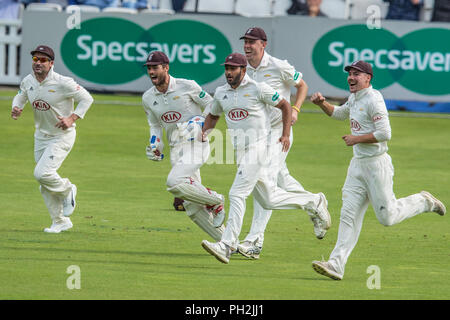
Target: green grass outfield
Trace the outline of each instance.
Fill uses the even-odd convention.
[[[29,104],[18,122],[10,118],[10,99],[16,91],[4,90],[0,93],[0,167],[0,299],[157,299],[177,300],[194,299],[267,300],[332,299],[450,299],[450,216],[441,217],[433,213],[426,213],[391,227],[384,227],[377,221],[372,208],[367,211],[360,239],[348,262],[344,281],[333,281],[314,272],[310,261],[328,257],[336,242],[341,204],[341,192],[352,151],[340,138],[349,132],[348,122],[335,121],[320,113],[303,112],[294,128],[294,145],[287,160],[290,171],[310,192],[325,192],[334,224],[323,241],[314,237],[312,225],[305,212],[292,210],[274,211],[267,230],[261,260],[248,260],[241,256],[233,256],[229,265],[222,264],[202,249],[200,242],[209,238],[181,212],[172,211],[172,197],[165,189],[165,181],[170,168],[168,159],[158,163],[147,160],[145,153],[149,132],[147,121],[138,96],[95,95],[96,101],[84,119],[77,122],[77,138],[75,146],[59,172],[78,186],[77,208],[72,217],[74,228],[61,234],[47,234],[42,231],[52,223],[33,176],[33,117]],[[393,140],[388,144],[395,168],[394,189],[397,199],[423,190],[429,190],[450,207],[450,118],[396,117],[391,118]],[[212,164],[202,167],[203,183],[226,195],[234,178],[236,166]],[[80,266],[81,274],[81,289],[69,290],[65,284],[70,275],[65,271],[72,265]],[[381,273],[381,289],[367,289],[368,266],[379,266]],[[243,226],[243,234],[249,231],[252,214],[252,201],[248,201],[248,207]],[[305,110],[314,110],[314,106],[306,105]],[[218,125],[225,128],[223,117]]]

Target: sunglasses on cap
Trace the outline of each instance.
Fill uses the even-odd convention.
[[[41,57],[33,56],[32,59],[35,62],[40,61],[38,62],[45,63],[47,62],[50,61],[50,59],[45,57]]]

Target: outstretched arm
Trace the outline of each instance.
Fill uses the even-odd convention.
[[[310,98],[311,102],[312,102],[317,105],[329,116],[331,116],[332,115],[334,110],[334,106],[326,101],[325,97],[319,92],[315,92]]]

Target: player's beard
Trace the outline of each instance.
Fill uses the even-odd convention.
[[[167,79],[168,74],[159,74],[161,75],[156,75],[156,78],[151,78],[151,80],[154,86],[156,86],[156,87],[164,85]]]
[[[47,68],[43,65],[42,64],[38,65],[39,64],[33,64],[32,67],[34,73],[37,77],[41,78],[45,78],[48,73],[50,69],[50,68],[51,67]]]
[[[227,82],[231,87],[236,87],[240,84],[242,76],[242,75],[241,71],[240,73],[233,77],[232,75],[228,76],[228,75],[226,76]]]

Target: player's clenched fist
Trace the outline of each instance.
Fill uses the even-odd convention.
[[[317,92],[313,94],[310,98],[311,102],[312,102],[317,105],[318,105],[322,104],[325,100],[325,96],[324,98],[323,95],[319,92]]]
[[[69,128],[73,126],[74,120],[72,117],[67,117],[57,116],[58,122],[55,126],[57,128],[59,128],[63,130],[67,130]]]
[[[19,118],[23,110],[23,109],[18,108],[20,107],[15,106],[15,108],[14,106],[11,112],[11,117],[15,120],[17,120],[18,116]]]

